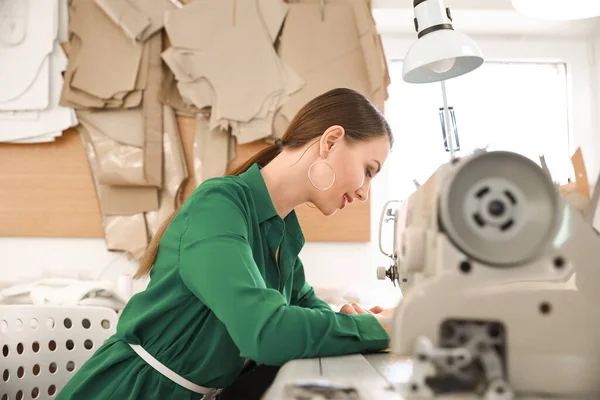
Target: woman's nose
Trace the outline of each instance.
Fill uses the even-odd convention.
[[[356,192],[356,194],[357,198],[361,201],[367,201],[368,199],[368,187],[364,187],[367,185],[363,185],[363,187],[359,188]]]

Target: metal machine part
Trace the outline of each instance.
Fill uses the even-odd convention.
[[[319,382],[313,382],[288,384],[285,389],[285,398],[291,400],[360,400],[360,399],[357,389],[351,386],[338,384],[326,381]]]
[[[463,391],[488,400],[503,400],[522,395],[548,395],[563,398],[600,398],[600,317],[593,306],[600,301],[600,268],[596,266],[600,238],[587,221],[559,195],[558,190],[549,177],[536,163],[516,153],[476,151],[473,155],[444,164],[402,204],[403,210],[394,212],[394,249],[389,256],[393,264],[389,270],[378,269],[378,278],[407,281],[399,286],[403,295],[393,320],[390,350],[397,356],[415,358],[415,367],[411,380],[414,390],[409,386],[406,398],[429,398]]]
[[[384,255],[392,258],[394,257],[393,252],[388,252],[384,249],[383,242],[383,226],[387,223],[396,221],[396,214],[394,209],[389,205],[401,202],[397,200],[390,200],[385,203],[380,216],[379,227],[379,232],[378,241],[380,252]]]
[[[413,375],[408,384],[408,392],[407,397],[419,397],[451,393],[474,393],[488,400],[510,400],[514,398],[514,394],[506,381],[506,335],[502,323],[487,321],[446,320],[442,325],[440,333],[440,347],[435,348],[430,340],[423,336],[418,338],[415,347],[415,360],[413,366]]]
[[[455,173],[449,175],[446,185],[446,189],[441,192],[439,203],[439,217],[442,228],[453,243],[470,258],[494,266],[502,267],[520,265],[537,257],[548,248],[556,233],[559,223],[558,193],[551,179],[537,164],[525,157],[515,153],[499,152],[482,153],[467,160],[457,166]]]
[[[403,267],[403,262],[406,257],[405,251],[407,247],[402,244],[407,240],[404,236],[404,228],[407,223],[408,216],[406,212],[407,208],[406,202],[395,200],[391,200],[386,203],[383,208],[380,220],[379,229],[379,247],[382,254],[390,258],[390,267],[381,266],[377,268],[377,278],[380,280],[390,279],[395,286],[398,285],[401,290],[405,290],[413,282],[409,280],[409,275]],[[384,225],[393,221],[393,250],[389,252],[384,249],[383,242],[383,231]],[[395,209],[391,204],[399,204]]]
[[[395,226],[398,219],[397,212],[389,205],[400,202],[396,200],[391,200],[386,202],[383,208],[380,216],[378,241],[380,252],[391,259],[391,264],[388,268],[381,266],[377,268],[377,278],[380,280],[390,279],[395,286],[399,279],[397,264],[396,262],[397,258],[395,251],[388,252],[384,249],[383,240],[383,228],[386,223],[393,222]],[[396,239],[395,236],[393,242],[396,243]]]

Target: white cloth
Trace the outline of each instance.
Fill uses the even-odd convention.
[[[47,278],[27,283],[17,284],[0,290],[0,304],[27,304],[42,305],[47,304],[69,306],[81,305],[84,306],[101,306],[111,308],[117,311],[122,310],[128,301],[117,291],[114,283],[107,280],[92,280],[88,281],[72,279],[56,278]]]

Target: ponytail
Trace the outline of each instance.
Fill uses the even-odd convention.
[[[248,170],[252,165],[257,164],[262,167],[266,166],[270,162],[280,153],[282,146],[282,141],[278,138],[273,144],[265,148],[259,152],[246,161],[241,165],[229,173],[229,175],[239,175]]]
[[[141,259],[137,270],[134,275],[134,279],[138,279],[149,276],[156,259],[160,242],[166,230],[177,214],[178,210],[176,210],[166,219],[162,223],[148,245]]]

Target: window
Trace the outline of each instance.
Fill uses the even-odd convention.
[[[446,82],[448,101],[448,106],[453,108],[460,148],[455,155],[466,155],[478,148],[485,148],[489,151],[504,150],[519,153],[539,163],[539,156],[543,155],[555,181],[564,184],[571,175],[569,136],[567,77],[565,64],[558,62],[486,62],[483,66],[470,73]],[[391,198],[404,198],[415,190],[413,180],[423,183],[439,165],[450,160],[445,146],[439,112],[443,105],[440,83],[418,84],[405,83],[402,79],[402,61],[390,61],[389,66],[392,83],[389,88],[389,98],[386,104],[386,115],[397,138],[395,146],[388,161],[394,184],[389,187]]]

